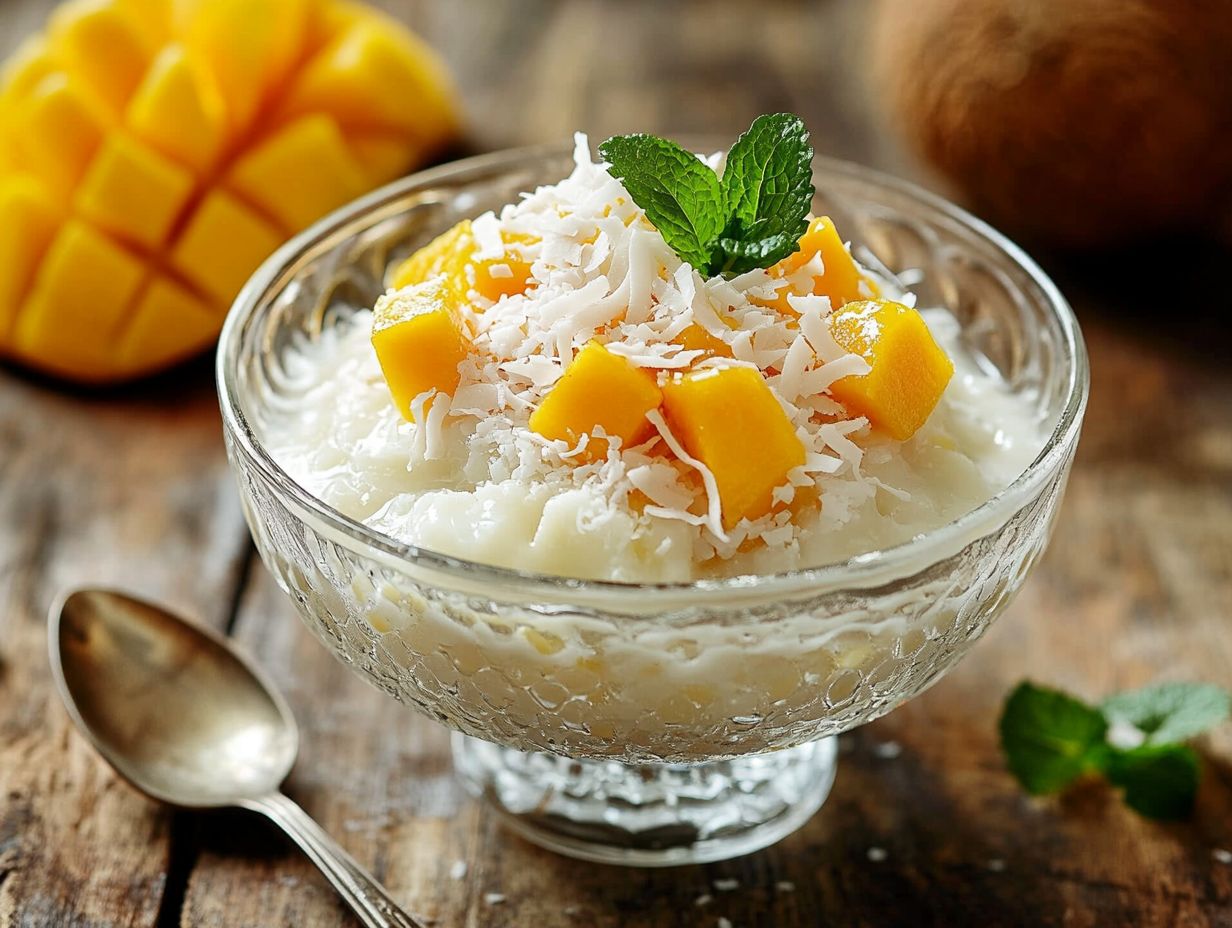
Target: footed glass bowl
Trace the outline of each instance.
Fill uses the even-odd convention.
[[[683,584],[641,585],[574,580],[494,568],[398,543],[331,509],[295,483],[265,451],[266,428],[285,386],[280,365],[288,346],[375,302],[389,265],[458,221],[515,200],[520,192],[563,178],[572,167],[569,149],[551,148],[482,156],[409,177],[338,211],[289,243],[262,267],[239,296],[222,333],[217,370],[227,448],[255,543],[265,563],[310,628],[337,656],[374,685],[454,730],[456,767],[465,784],[527,838],[566,854],[606,862],[658,866],[724,859],[766,846],[797,828],[821,806],[835,774],[835,735],[883,715],[924,690],[961,659],[1012,599],[1046,545],[1077,443],[1087,392],[1087,361],[1075,318],[1054,285],[1017,247],[978,220],[922,190],[857,166],[817,159],[815,208],[868,250],[859,253],[907,276],[922,305],[946,305],[958,316],[966,340],[1037,408],[1049,439],[1030,467],[1008,489],[956,521],[899,546],[815,569]]]

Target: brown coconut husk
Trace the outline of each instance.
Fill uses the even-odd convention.
[[[1232,3],[1207,0],[877,0],[872,28],[874,76],[888,115],[923,156],[964,191],[974,207],[998,225],[1050,243],[1081,246],[1115,244],[1161,230],[1227,223],[1232,196]]]

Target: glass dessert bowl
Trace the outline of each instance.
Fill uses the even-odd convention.
[[[990,228],[935,196],[861,167],[815,158],[815,212],[829,214],[869,262],[912,273],[921,305],[949,308],[965,348],[993,368],[1036,414],[1044,437],[1039,455],[1004,490],[955,520],[891,547],[810,569],[673,583],[631,583],[563,578],[491,566],[402,543],[332,508],[293,479],[270,452],[271,423],[285,411],[294,378],[285,369],[287,355],[374,304],[392,264],[457,223],[568,174],[570,150],[553,148],[483,156],[408,178],[335,213],[281,249],[251,280],[228,317],[217,360],[226,445],[260,556],[313,632],[361,677],[454,730],[455,765],[465,784],[527,838],[564,853],[605,862],[660,866],[723,859],[764,847],[799,827],[823,802],[835,777],[835,735],[882,715],[927,688],[962,657],[1011,600],[1047,543],[1078,440],[1087,389],[1086,358],[1077,324],[1060,293],[1029,258]]]

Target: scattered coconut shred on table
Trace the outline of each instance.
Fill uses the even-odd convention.
[[[652,419],[657,432],[638,446],[622,447],[611,437],[605,459],[582,461],[584,447],[527,433],[526,420],[560,378],[578,347],[598,331],[606,349],[654,373],[743,365],[770,372],[767,381],[805,448],[806,460],[773,497],[788,504],[800,487],[823,485],[836,518],[876,492],[877,484],[861,475],[862,449],[848,437],[868,427],[865,418],[847,419],[843,407],[823,392],[837,379],[869,372],[868,361],[839,347],[823,321],[831,306],[825,296],[788,297],[798,321],[752,300],[773,301],[782,288],[823,273],[819,255],[781,280],[760,269],[733,278],[705,280],[675,254],[605,166],[592,160],[587,138],[577,135],[574,172],[558,184],[538,188],[496,214],[487,212],[471,223],[480,259],[500,261],[511,253],[531,266],[533,287],[491,302],[472,289],[464,314],[475,334],[476,351],[461,366],[461,382],[449,402],[433,402],[423,417],[430,395],[416,399],[416,421],[423,423],[416,451],[431,460],[449,444],[443,433],[449,416],[479,419],[475,452],[496,459],[491,477],[597,487],[618,507],[626,507],[633,489],[650,499],[641,517],[679,521],[692,529],[695,559],[728,558],[752,539],[780,549],[796,545],[797,528],[788,509],[723,528],[715,480],[706,467],[685,453],[661,415]],[[732,358],[710,358],[675,341],[691,325],[727,345]],[[652,453],[660,442],[672,447],[672,458]]]

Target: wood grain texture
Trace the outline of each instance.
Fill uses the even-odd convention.
[[[193,818],[156,809],[118,783],[71,732],[46,675],[43,616],[58,587],[91,579],[134,587],[235,633],[284,687],[303,728],[303,754],[288,789],[411,910],[446,927],[712,928],[726,917],[735,926],[1232,926],[1232,868],[1211,853],[1232,846],[1232,735],[1226,729],[1204,744],[1207,772],[1193,821],[1170,827],[1146,823],[1098,787],[1050,800],[1027,799],[1005,772],[994,737],[1000,700],[1025,675],[1094,697],[1155,679],[1205,679],[1232,686],[1232,356],[1213,294],[1223,293],[1228,255],[1176,242],[1163,250],[1079,260],[1042,257],[1082,315],[1095,384],[1084,439],[1052,547],[1021,596],[967,661],[919,700],[844,738],[838,780],[826,808],[800,832],[770,850],[728,863],[669,871],[618,871],[563,859],[513,838],[464,796],[450,775],[447,733],[364,685],[313,641],[260,565],[246,574],[248,548],[224,462],[207,364],[101,400],[64,392],[8,371],[0,375],[0,926],[352,926],[354,922],[303,858],[261,821],[240,814]],[[391,0],[383,4],[435,41],[460,75],[475,149],[561,138],[579,127],[598,137],[627,130],[736,133],[761,111],[791,108],[806,117],[820,151],[913,175],[859,80],[863,3],[739,2]],[[0,8],[0,47],[39,21],[48,0],[6,0]],[[1210,314],[1163,330],[1158,311],[1163,300],[1174,306],[1211,306]],[[721,893],[714,879],[737,879],[740,888]],[[449,875],[458,860],[468,864],[464,880]]]

